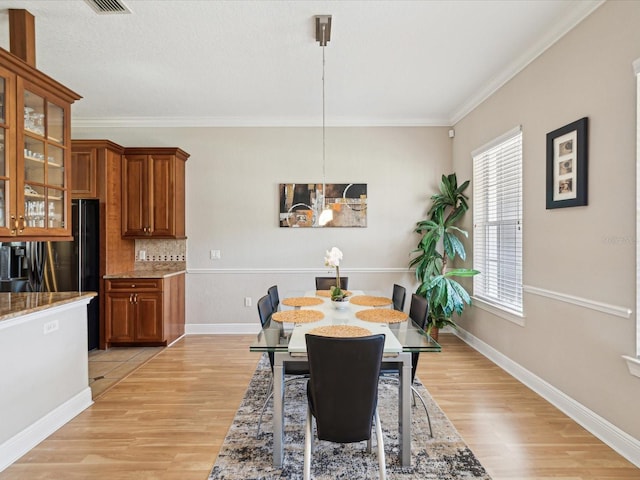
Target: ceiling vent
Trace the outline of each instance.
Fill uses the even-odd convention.
[[[128,14],[132,13],[129,7],[128,7],[120,0],[85,0],[85,2],[91,6],[94,11],[99,14]]]

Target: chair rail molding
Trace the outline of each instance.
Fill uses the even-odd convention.
[[[608,304],[585,298],[544,289],[528,285],[524,285],[523,290],[527,293],[549,298],[566,303],[575,305],[604,313],[626,319],[630,318],[633,312],[631,309],[625,307]]]
[[[328,272],[334,275],[336,270],[328,268],[313,268],[309,267],[295,268],[283,268],[271,267],[259,268],[240,267],[236,268],[187,268],[187,274],[214,275],[237,274],[326,274]],[[341,268],[341,274],[354,273],[380,274],[395,273],[407,273],[412,271],[406,267],[357,267],[345,269]]]
[[[637,377],[640,377],[640,359],[625,355],[621,357],[626,361],[628,369],[630,374]]]

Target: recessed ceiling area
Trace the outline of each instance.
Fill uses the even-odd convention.
[[[98,14],[83,0],[0,0],[0,46],[9,50],[7,8],[25,9],[35,16],[37,68],[83,96],[72,108],[74,125],[295,126],[320,126],[322,109],[322,49],[315,39],[315,15],[332,14],[331,40],[326,47],[326,126],[403,126],[452,125],[600,5],[601,0],[437,1],[276,1],[122,0],[131,14]]]

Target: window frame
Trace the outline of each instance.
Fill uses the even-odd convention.
[[[524,326],[523,269],[522,229],[523,211],[523,196],[522,192],[523,172],[522,127],[517,126],[471,152],[472,160],[474,184],[473,203],[473,268],[482,272],[474,278],[474,284],[473,295],[474,305],[515,323]],[[485,174],[488,167],[479,165],[484,155],[501,146],[513,141],[517,136],[520,150],[513,167],[519,170],[519,179],[514,182],[518,185],[507,190],[518,195],[517,200],[510,205],[518,208],[515,217],[504,218],[501,213],[498,220],[487,220],[481,225],[477,224],[481,213],[487,218],[488,208],[485,208],[486,201],[479,200],[478,196],[486,192],[479,192],[479,183],[476,178],[481,167]],[[498,294],[492,295],[488,292],[486,286],[480,291],[486,279],[483,275],[488,260],[486,256],[480,259],[483,264],[479,264],[478,254],[481,250],[486,252],[487,248],[478,248],[479,241],[484,243],[488,237],[479,233],[482,226],[496,225],[500,226],[510,224],[515,234],[514,238],[516,242],[510,253],[498,246],[498,257],[502,257],[507,253],[512,254],[517,271],[514,275],[515,283],[513,289],[506,288],[501,279],[505,278],[500,272],[504,263],[500,258],[495,258],[496,272],[492,277],[492,288],[499,290]],[[507,301],[499,299],[506,294],[514,297],[516,301]],[[499,232],[496,236],[504,238]]]

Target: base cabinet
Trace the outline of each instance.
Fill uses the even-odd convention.
[[[108,324],[108,345],[136,344],[153,345],[166,345],[172,342],[184,334],[184,274],[178,274],[163,278],[151,279],[135,279],[129,278],[107,279],[105,287],[106,293],[106,316]]]

